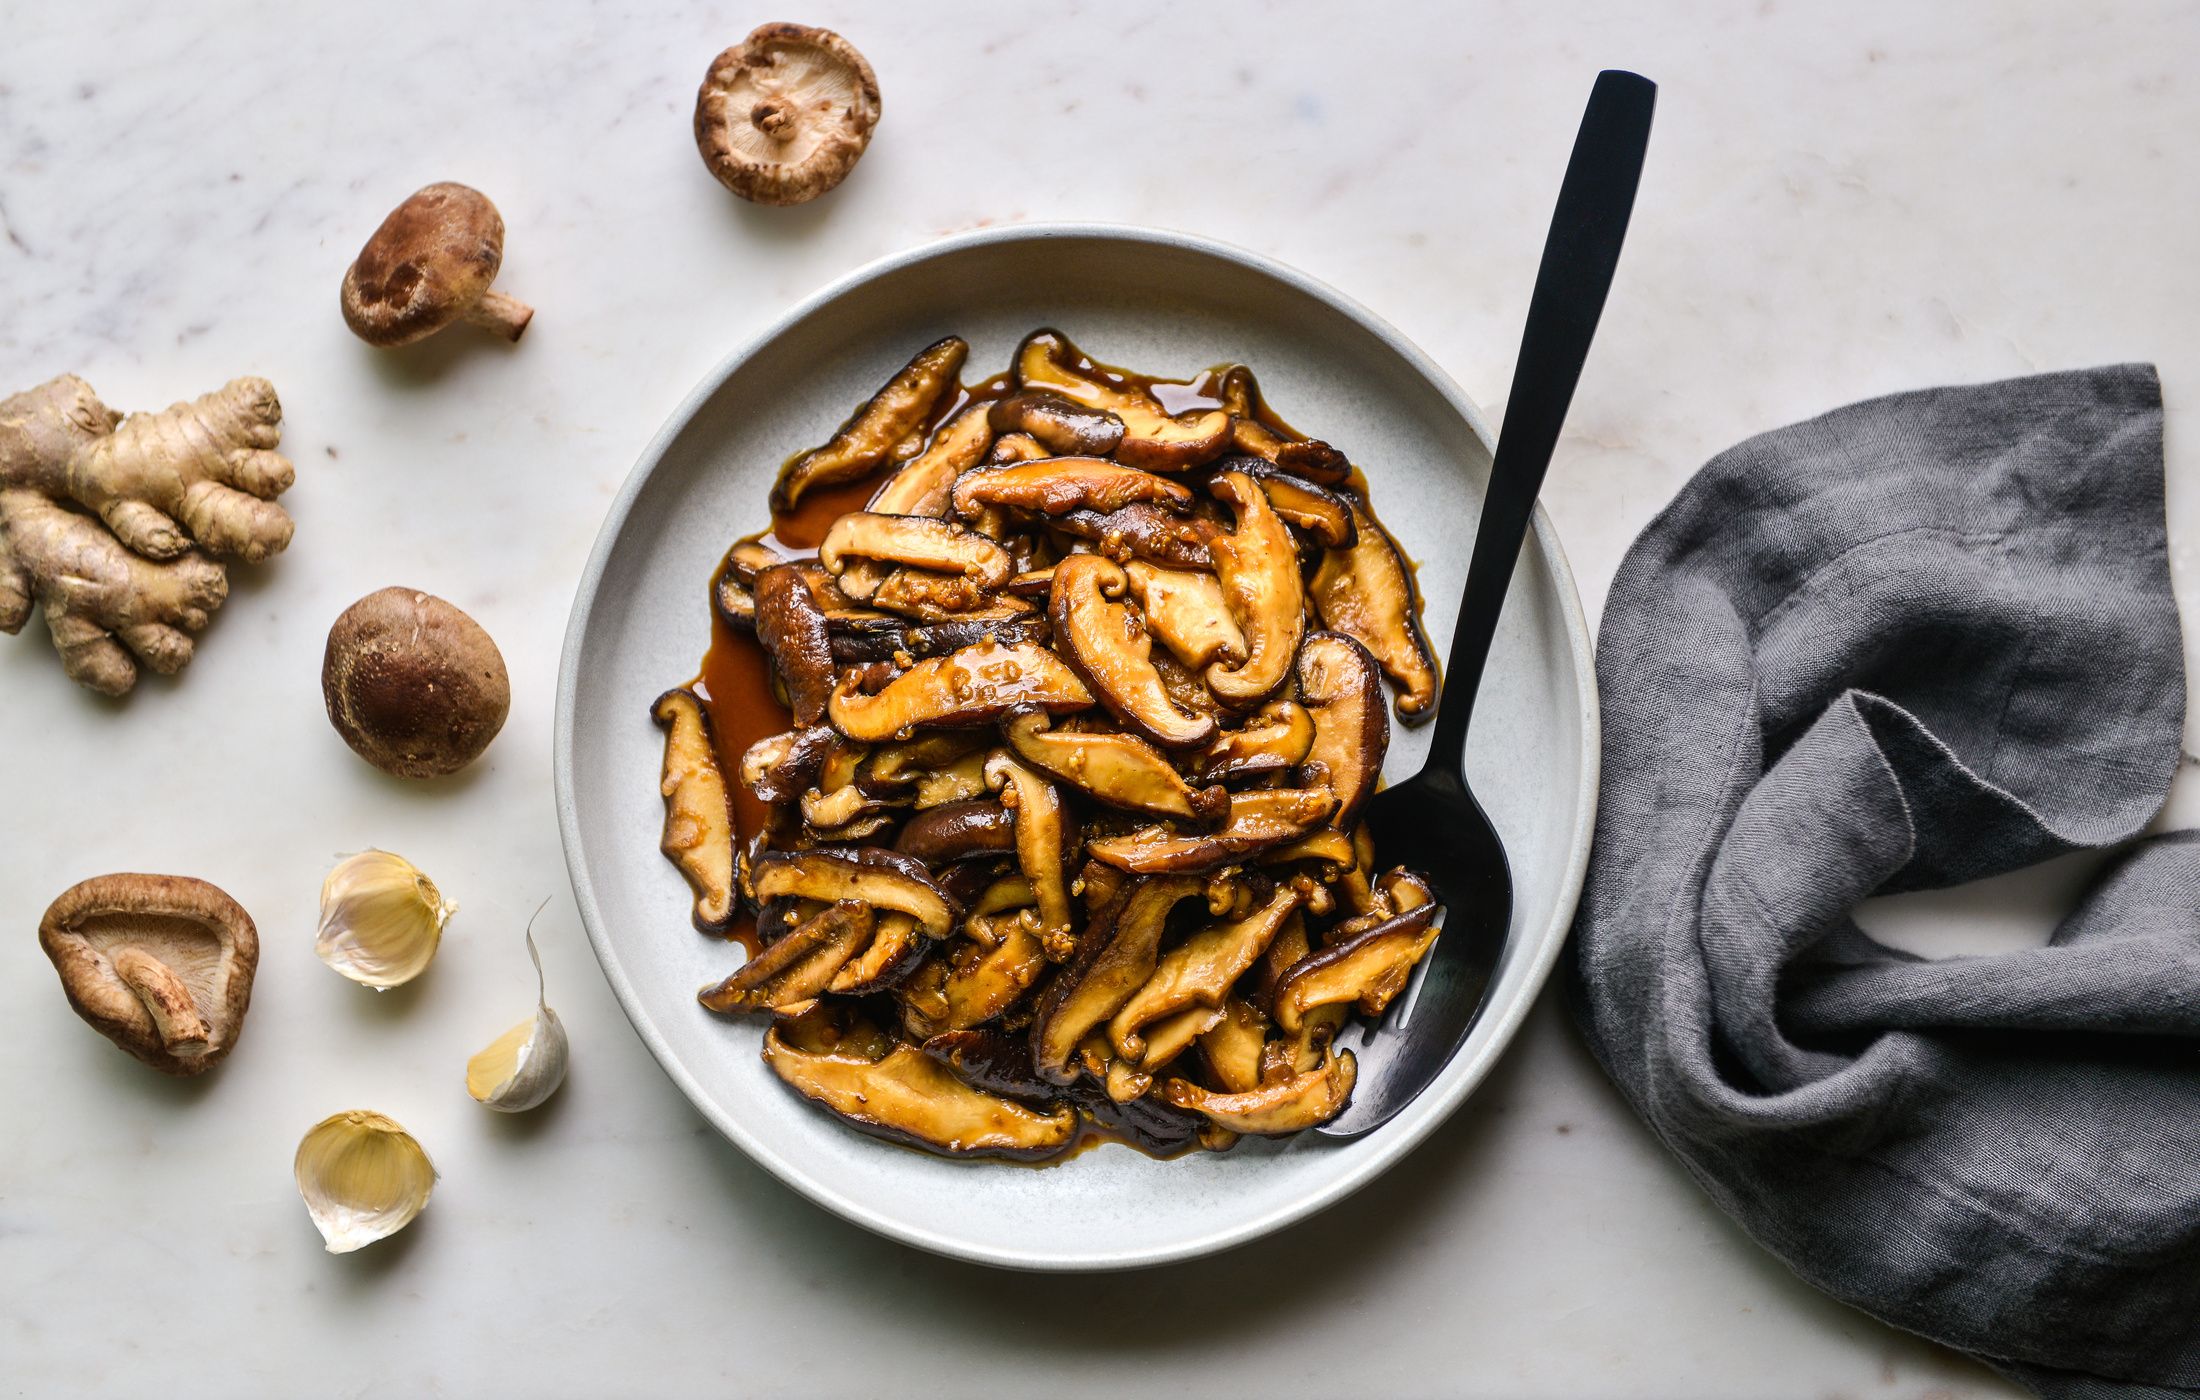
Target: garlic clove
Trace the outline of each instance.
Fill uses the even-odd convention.
[[[299,1192],[330,1253],[348,1253],[395,1233],[411,1222],[428,1203],[437,1174],[425,1151],[398,1123],[379,1112],[356,1110],[336,1114],[315,1125],[302,1139],[293,1164]]]
[[[541,962],[531,933],[532,917],[524,937],[538,976],[538,1006],[536,1014],[514,1026],[467,1061],[467,1089],[473,1098],[499,1112],[519,1112],[534,1108],[551,1096],[564,1081],[569,1053],[569,1040],[558,1016],[544,1001]]]
[[[534,1016],[517,1024],[468,1061],[466,1078],[469,1094],[489,1108],[503,1112],[519,1112],[534,1108],[546,1100],[563,1082],[569,1050],[567,1035],[556,1013],[545,1006]]]
[[[332,968],[357,983],[379,990],[403,984],[423,971],[436,954],[442,931],[458,906],[444,898],[434,883],[408,861],[387,851],[369,850],[342,860],[324,881],[316,953]]]

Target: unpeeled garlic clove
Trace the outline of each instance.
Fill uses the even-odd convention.
[[[381,991],[405,983],[423,971],[436,954],[443,928],[457,909],[423,873],[399,855],[372,849],[342,860],[324,881],[316,952],[332,969],[361,984]]]
[[[356,1110],[335,1114],[315,1125],[301,1141],[293,1165],[300,1194],[330,1253],[348,1253],[395,1233],[411,1222],[428,1203],[437,1174],[421,1145],[395,1121],[375,1111]]]
[[[467,1062],[467,1090],[478,1101],[498,1112],[521,1112],[538,1106],[561,1086],[567,1067],[570,1043],[560,1020],[544,999],[543,977],[539,955],[531,933],[532,918],[524,937],[538,976],[538,1006],[536,1014],[512,1027]]]

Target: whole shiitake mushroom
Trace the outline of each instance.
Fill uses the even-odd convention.
[[[401,778],[425,779],[456,773],[480,755],[500,731],[510,708],[509,680],[502,656],[489,635],[466,613],[441,598],[410,588],[388,587],[368,595],[345,610],[329,631],[321,683],[331,723],[352,749],[374,766]]]
[[[864,56],[842,36],[824,28],[771,22],[714,58],[699,91],[694,116],[694,133],[705,164],[722,184],[744,199],[765,205],[788,206],[804,203],[836,188],[863,155],[882,111],[878,80]]]

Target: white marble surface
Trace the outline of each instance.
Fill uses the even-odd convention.
[[[1623,546],[1705,456],[1745,434],[1873,392],[2129,357],[2156,360],[2167,383],[2173,540],[2187,609],[2196,529],[2200,171],[2187,150],[2200,96],[2183,62],[2200,38],[2190,4],[1460,4],[1238,7],[824,3],[782,16],[713,6],[0,4],[0,380],[9,390],[75,369],[116,405],[153,408],[250,371],[279,385],[298,474],[292,552],[239,580],[188,674],[108,705],[66,684],[37,629],[0,647],[0,1014],[8,1028],[0,1142],[0,1389],[15,1394],[428,1395],[855,1392],[1111,1394],[1160,1381],[1216,1394],[1974,1397],[2008,1393],[1990,1373],[1813,1294],[1712,1210],[1603,1083],[1550,1000],[1471,1106],[1377,1188],[1301,1228],[1223,1258],[1140,1276],[1025,1280],[935,1260],[873,1239],[804,1204],[716,1137],[654,1067],[601,983],[570,906],[550,805],[549,704],[565,607],[604,505],[650,433],[707,366],[816,285],[876,255],[977,223],[1061,217],[1160,223],[1244,243],[1324,277],[1391,317],[1498,414],[1549,203],[1592,70],[1632,65],[1664,84],[1633,242],[1546,495],[1595,614]],[[237,1056],[200,1083],[164,1082],[101,1042],[65,1008],[32,934],[46,901],[76,878],[116,868],[199,873],[250,908],[266,941],[253,1013]],[[510,725],[478,770],[439,787],[402,786],[361,766],[328,730],[315,685],[324,629],[351,598],[392,581],[435,590],[472,611],[502,643],[517,693]],[[706,177],[687,132],[693,87],[716,49],[774,16],[835,25],[874,60],[887,116],[867,159],[840,193],[794,212],[743,207]],[[335,314],[338,277],[391,203],[440,177],[489,190],[511,225],[504,286],[540,308],[516,349],[458,335],[394,356],[361,347]],[[325,1256],[289,1185],[290,1150],[311,1121],[353,1105],[387,1110],[418,1133],[444,1173],[433,1207],[406,1235],[354,1257]],[[411,854],[464,905],[436,967],[413,987],[376,998],[326,973],[310,952],[317,885],[333,854],[371,843]],[[463,1094],[463,1057],[522,1012],[530,991],[518,926],[553,892],[542,929],[550,992],[576,1042],[571,1083],[534,1117],[493,1118]],[[1983,946],[2040,935],[2078,870],[2069,862],[1995,888],[1883,906],[1874,924],[1919,947]]]

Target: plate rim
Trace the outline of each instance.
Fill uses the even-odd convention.
[[[1069,1256],[991,1248],[912,1225],[817,1183],[764,1139],[720,1108],[652,1026],[610,946],[584,859],[573,786],[574,716],[580,677],[580,650],[613,548],[639,496],[679,434],[742,365],[797,324],[870,282],[910,266],[992,244],[1077,239],[1111,240],[1201,254],[1249,268],[1345,314],[1399,355],[1469,426],[1486,450],[1494,454],[1495,438],[1476,402],[1411,339],[1359,301],[1318,279],[1258,252],[1204,236],[1143,225],[1087,221],[1052,221],[984,227],[936,238],[888,253],[835,278],[781,314],[712,366],[674,408],[645,445],[607,509],[575,589],[560,650],[552,740],[553,779],[561,848],[577,908],[601,972],[630,1024],[659,1066],[708,1122],[784,1185],[831,1213],[874,1233],[939,1255],[1007,1269],[1050,1273],[1109,1272],[1175,1263],[1229,1250],[1308,1218],[1359,1191],[1418,1147],[1468,1099],[1512,1042],[1542,992],[1564,944],[1585,880],[1601,779],[1601,728],[1593,645],[1570,562],[1543,505],[1535,507],[1533,527],[1555,577],[1560,615],[1576,668],[1581,737],[1575,816],[1553,917],[1523,944],[1529,962],[1526,992],[1507,1004],[1488,1007],[1496,1032],[1437,1107],[1391,1136],[1354,1142],[1362,1157],[1307,1195],[1255,1218],[1159,1247]]]

